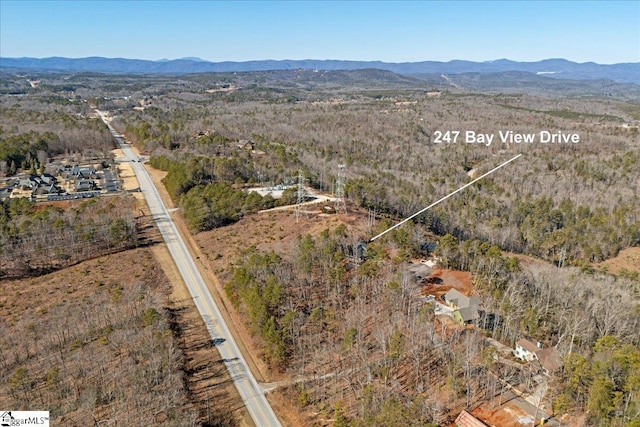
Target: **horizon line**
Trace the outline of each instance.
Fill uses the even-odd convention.
[[[612,65],[625,64],[640,64],[640,61],[635,62],[633,61],[606,63],[597,62],[593,60],[580,62],[561,57],[553,57],[536,60],[515,60],[507,58],[502,58],[486,60],[476,60],[462,59],[458,58],[449,60],[440,60],[428,59],[412,61],[388,61],[377,59],[362,60],[352,59],[321,59],[315,58],[293,59],[262,59],[240,60],[210,60],[192,56],[188,56],[169,59],[170,58],[151,59],[101,56],[97,55],[78,57],[61,56],[57,55],[44,57],[22,56],[18,57],[14,56],[4,56],[0,55],[0,59],[31,59],[38,60],[55,59],[59,58],[72,60],[93,59],[125,60],[138,61],[158,62],[189,61],[199,63],[209,63],[213,64],[224,63],[275,62],[287,62],[318,61],[327,62],[331,61],[340,62],[365,62],[389,64],[414,64],[428,62],[442,63],[444,64],[458,61],[462,62],[481,63],[493,63],[501,61],[506,61],[518,63],[535,63],[554,60],[560,60],[578,64]]]

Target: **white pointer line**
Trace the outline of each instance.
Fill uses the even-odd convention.
[[[371,242],[385,234],[390,231],[398,227],[424,212],[443,201],[464,189],[499,169],[521,156],[523,154],[519,154],[507,161],[506,161],[498,166],[454,191],[428,206],[407,218],[370,239],[370,243]]]

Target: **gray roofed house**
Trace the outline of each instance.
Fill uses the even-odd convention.
[[[67,173],[65,177],[67,179],[85,179],[94,178],[97,176],[95,168],[91,167],[81,167],[78,165],[73,165]]]
[[[408,271],[412,274],[417,281],[421,281],[423,279],[427,277],[431,274],[431,268],[425,264],[419,263],[413,263],[408,267]]]
[[[35,189],[38,187],[41,182],[40,178],[35,176],[30,175],[26,178],[21,179],[18,181],[18,185],[20,188],[27,189],[25,188]]]
[[[463,294],[455,288],[451,288],[444,296],[447,303],[454,305],[458,308],[463,308],[471,306],[479,306],[480,302],[479,298],[477,296],[473,296],[469,297]]]
[[[478,311],[477,306],[468,306],[470,307],[459,308],[458,311],[462,320],[462,322],[466,324],[473,323],[481,317]]]
[[[92,178],[96,176],[96,172],[95,168],[91,167],[81,167],[78,172],[78,176],[84,178]]]
[[[453,310],[452,317],[462,324],[474,324],[480,317],[479,311],[480,305],[480,299],[476,296],[469,297],[463,294],[455,288],[451,288],[444,296],[445,301]]]
[[[537,352],[536,355],[546,374],[554,373],[563,367],[563,363],[562,357],[555,347],[547,347],[549,348],[544,348]]]
[[[46,185],[48,185],[55,184],[57,180],[53,175],[45,173],[46,174],[43,174],[39,177],[42,183]]]
[[[76,191],[89,191],[95,189],[96,186],[95,182],[89,179],[79,179],[76,183]]]
[[[53,183],[49,185],[43,185],[38,188],[34,193],[37,195],[50,194],[57,194],[63,191]]]

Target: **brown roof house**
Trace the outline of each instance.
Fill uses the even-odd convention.
[[[463,410],[456,419],[455,422],[455,427],[487,427],[487,424],[479,420],[469,413]]]
[[[554,373],[562,367],[562,358],[561,356],[555,347],[542,348],[542,344],[540,342],[536,343],[526,339],[521,339],[516,343],[515,348],[514,355],[524,361],[534,362],[538,362],[541,366],[544,372],[548,375]]]

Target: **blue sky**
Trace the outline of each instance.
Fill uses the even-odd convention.
[[[505,58],[522,61],[531,61],[560,57],[579,62],[593,61],[599,63],[640,62],[640,1],[603,2],[597,1],[532,1],[526,2],[504,1],[491,2],[477,1],[354,1],[110,1],[0,0],[0,56],[7,57],[76,57],[98,56],[149,59],[176,58],[192,56],[214,61],[239,61],[269,59],[325,59],[380,60],[390,62],[463,59],[481,61]]]

